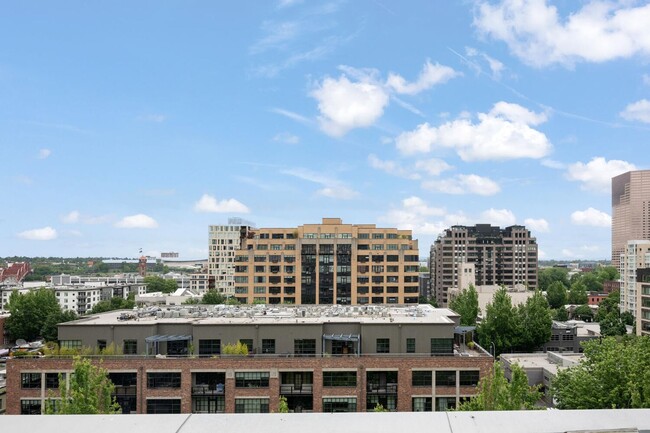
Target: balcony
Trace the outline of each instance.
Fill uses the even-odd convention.
[[[397,394],[398,387],[396,383],[379,384],[375,383],[367,383],[367,392],[374,394]]]
[[[215,395],[225,395],[225,387],[222,383],[214,385],[198,385],[192,386],[192,396]]]
[[[280,395],[309,395],[313,394],[313,384],[280,384]]]

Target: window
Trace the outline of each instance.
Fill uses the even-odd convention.
[[[268,244],[258,244],[256,247],[257,250],[268,250]]]
[[[107,344],[106,340],[97,340],[97,349],[100,351],[102,351],[106,349]]]
[[[192,396],[192,413],[225,413],[225,398],[222,396]]]
[[[45,376],[46,388],[49,389],[58,389],[59,387],[59,373],[46,373]]]
[[[452,410],[456,408],[456,398],[454,397],[437,397],[436,400],[436,411],[443,411]]]
[[[412,412],[428,412],[432,411],[432,397],[412,397]]]
[[[269,384],[269,372],[235,372],[235,384],[237,388],[268,388]]]
[[[372,250],[383,250],[384,248],[383,244],[372,244]]]
[[[456,386],[456,370],[452,371],[436,371],[436,386]]]
[[[367,400],[366,411],[374,411],[375,407],[379,404],[389,411],[395,411],[397,406],[397,395],[380,395],[377,394],[373,395],[368,395]]]
[[[235,398],[235,413],[269,413],[269,398]]]
[[[21,373],[21,387],[25,389],[41,388],[41,373]]]
[[[181,413],[181,399],[147,399],[147,414],[176,414]]]
[[[373,239],[384,239],[384,234],[382,233],[373,233],[372,236]]]
[[[390,353],[390,339],[386,338],[378,338],[376,341],[376,352],[379,353]]]
[[[181,373],[177,372],[148,372],[147,375],[147,388],[180,388],[181,384]]]
[[[123,343],[123,351],[124,355],[136,355],[138,351],[137,344],[137,340],[124,340]]]
[[[412,386],[428,386],[428,387],[432,386],[432,371],[412,371]]]
[[[323,398],[323,412],[356,412],[357,408],[357,403],[356,398],[352,397],[348,398],[329,398],[325,397],[327,398]]]
[[[307,356],[316,354],[316,339],[294,339],[294,356]]]
[[[274,354],[275,352],[275,339],[262,339],[262,353],[269,354]]]
[[[358,235],[358,239],[368,239],[370,238],[370,234],[368,233],[359,233]]]
[[[439,338],[431,338],[431,354],[438,355],[453,354],[453,339]]]
[[[220,339],[199,339],[199,356],[207,356],[216,355],[220,354],[221,344]]]
[[[26,400],[21,400],[21,415],[41,415],[41,400],[31,399]]]
[[[75,349],[81,349],[82,345],[82,344],[81,340],[60,340],[60,347],[62,348]]]
[[[469,370],[465,371],[461,370],[459,374],[460,375],[459,380],[461,386],[477,386],[479,381],[480,374],[479,370]]]
[[[254,293],[257,294],[265,294],[266,292],[266,287],[262,286],[255,286],[254,289]]]
[[[323,371],[323,387],[356,387],[357,381],[357,371]]]
[[[409,353],[415,353],[416,351],[416,342],[415,338],[407,338],[406,341],[406,352]]]
[[[257,265],[254,267],[254,271],[257,273],[261,273],[265,272],[265,268],[267,268],[263,265]]]
[[[253,347],[253,340],[251,339],[239,339],[239,343],[240,341],[242,345],[246,345],[247,348],[249,353],[253,353],[254,348]]]

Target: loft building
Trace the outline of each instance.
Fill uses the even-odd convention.
[[[207,268],[208,280],[212,280],[212,288],[225,295],[230,296],[234,295],[234,266],[235,252],[243,247],[245,240],[254,235],[252,224],[239,218],[230,218],[227,225],[210,225],[208,235],[208,264]]]
[[[479,380],[490,371],[494,359],[477,344],[468,344],[458,327],[460,317],[450,310],[433,308],[429,305],[407,306],[220,306],[192,306],[168,310],[114,311],[60,324],[58,329],[61,346],[77,348],[88,346],[99,348],[115,343],[125,354],[105,357],[102,364],[116,386],[115,395],[124,413],[259,413],[277,411],[281,395],[286,397],[290,412],[370,412],[379,404],[392,411],[445,411],[475,394]],[[65,377],[72,372],[72,358],[13,358],[7,365],[7,414],[41,414],[48,397],[57,393],[59,373]],[[238,341],[250,349],[249,355],[228,355],[227,347]]]
[[[619,269],[621,254],[625,253],[627,242],[633,240],[650,240],[650,170],[639,170],[625,173],[612,178],[612,264]]]
[[[438,305],[447,305],[450,299],[449,295],[467,288],[471,284],[478,286],[504,285],[508,288],[516,289],[537,287],[538,262],[538,248],[536,240],[526,227],[518,225],[510,226],[503,229],[487,224],[478,224],[474,226],[453,226],[442,233],[431,247],[430,256],[432,285]]]
[[[393,228],[378,228],[373,224],[344,224],[340,218],[323,218],[322,224],[307,224],[293,228],[263,228],[256,231],[254,236],[245,238],[241,249],[235,251],[234,286],[235,297],[242,303],[289,304],[418,304],[419,274],[418,241],[412,239],[412,231]]]

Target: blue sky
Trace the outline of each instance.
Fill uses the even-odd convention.
[[[225,223],[230,216],[243,217],[259,227],[289,227],[337,216],[348,222],[413,229],[423,257],[441,230],[453,224],[526,224],[537,238],[542,259],[610,258],[610,177],[629,170],[650,168],[650,6],[647,2],[510,0],[494,1],[272,1],[15,2],[4,6],[0,21],[0,179],[4,190],[0,216],[0,256],[137,256],[140,248],[149,255],[172,250],[189,259],[207,256],[207,225]]]

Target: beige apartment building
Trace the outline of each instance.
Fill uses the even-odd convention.
[[[650,240],[650,170],[640,170],[625,173],[612,178],[612,265],[620,268],[621,255],[625,253],[627,242],[631,240]]]
[[[264,228],[253,230],[253,234],[244,240],[241,249],[235,251],[234,262],[234,295],[241,303],[295,304],[417,304],[419,292],[419,257],[418,242],[412,238],[412,231],[393,228],[379,228],[372,224],[344,224],[340,218],[324,218],[320,224],[307,224],[292,228]]]

